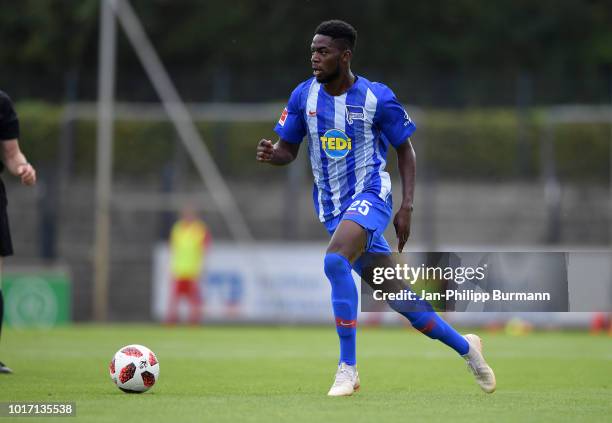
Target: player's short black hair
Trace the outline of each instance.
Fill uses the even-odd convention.
[[[354,27],[345,21],[335,19],[322,22],[315,30],[315,34],[318,34],[328,36],[335,40],[340,40],[344,42],[347,49],[354,51],[355,49],[357,37],[357,32]]]

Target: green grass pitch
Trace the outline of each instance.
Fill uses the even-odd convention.
[[[406,328],[363,328],[358,332],[358,358],[362,389],[352,397],[328,398],[326,393],[333,379],[337,357],[337,339],[333,328],[249,327],[166,327],[150,325],[75,325],[49,331],[5,329],[0,347],[0,358],[16,371],[13,375],[0,375],[0,401],[74,401],[77,405],[77,417],[62,419],[66,421],[109,422],[131,421],[142,422],[260,422],[278,421],[356,422],[481,421],[485,422],[604,421],[612,414],[612,338],[578,333],[535,333],[520,337],[482,332],[486,356],[497,374],[498,390],[492,396],[481,393],[463,361],[444,346]],[[156,352],[160,363],[160,379],[150,392],[140,395],[127,395],[116,389],[108,374],[108,363],[117,349],[129,343],[141,343]]]

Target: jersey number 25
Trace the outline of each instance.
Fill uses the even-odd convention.
[[[363,215],[367,215],[372,204],[372,203],[367,200],[358,200],[353,202],[347,210],[348,211],[357,211]]]

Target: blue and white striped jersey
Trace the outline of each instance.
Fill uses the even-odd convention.
[[[316,211],[321,222],[325,222],[337,216],[349,206],[353,197],[361,192],[371,192],[386,200],[392,189],[389,175],[385,170],[387,149],[389,144],[397,147],[406,141],[417,128],[391,90],[383,84],[369,81],[360,75],[347,92],[339,96],[330,96],[314,77],[298,85],[291,95],[278,123],[274,129],[281,139],[290,143],[301,143],[304,137],[308,136],[310,158],[314,180],[313,199]]]

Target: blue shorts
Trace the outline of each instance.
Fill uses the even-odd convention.
[[[391,217],[392,213],[392,198],[390,194],[386,202],[375,194],[366,191],[355,196],[351,204],[338,216],[323,223],[331,236],[342,220],[350,220],[355,222],[365,229],[367,232],[366,252],[379,253],[387,253],[391,251],[389,245],[383,235]]]

